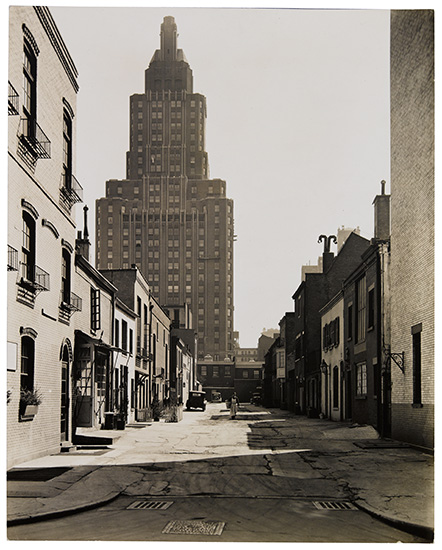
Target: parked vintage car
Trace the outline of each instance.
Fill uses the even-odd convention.
[[[201,409],[204,411],[206,407],[206,401],[205,396],[206,396],[205,392],[195,391],[190,391],[188,399],[186,403],[186,410],[195,409]]]
[[[251,399],[251,404],[260,405],[261,403],[261,394],[258,392],[254,392]]]
[[[216,391],[213,390],[212,393],[211,401],[214,402],[220,402],[222,401],[222,397],[220,392]]]

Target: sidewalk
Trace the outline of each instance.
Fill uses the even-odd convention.
[[[276,450],[251,447],[244,435],[244,423],[232,422],[224,435],[215,434],[211,424],[194,424],[196,416],[189,412],[180,423],[146,423],[128,427],[123,431],[97,431],[94,435],[113,438],[113,443],[109,448],[93,447],[45,457],[21,464],[8,472],[7,493],[7,513],[8,525],[41,520],[77,512],[99,506],[119,496],[126,488],[140,480],[140,473],[134,466],[138,464],[208,459],[223,456],[276,454],[298,452],[306,463],[326,478],[337,480],[346,490],[357,507],[401,529],[430,540],[433,532],[433,457],[398,442],[378,439],[375,430],[368,426],[358,426],[296,416],[285,411],[273,410],[269,413],[264,409],[249,406],[247,413],[243,412],[249,423],[255,413],[261,420],[265,413],[269,423],[278,418],[284,420],[283,427],[296,443],[296,449]],[[213,412],[220,410],[218,404]]]

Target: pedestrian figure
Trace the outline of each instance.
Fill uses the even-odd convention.
[[[233,419],[236,417],[237,412],[239,404],[239,401],[235,392],[234,392],[231,398],[230,403],[230,418]]]

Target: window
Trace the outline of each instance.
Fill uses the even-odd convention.
[[[369,290],[368,295],[368,329],[372,329],[374,327],[375,321],[375,297],[374,288],[373,288]]]
[[[366,280],[365,276],[357,281],[356,286],[357,317],[356,320],[357,325],[356,328],[356,332],[357,342],[363,341],[365,339],[366,327]]]
[[[34,372],[35,342],[31,337],[27,336],[23,336],[21,340],[21,370],[20,381],[21,389],[30,390],[34,390]]]
[[[347,337],[350,341],[353,337],[353,305],[349,304],[347,308]]]
[[[124,320],[122,320],[122,349],[126,351],[127,351],[128,347],[127,337],[128,335],[127,326],[127,322]]]
[[[25,40],[24,43],[24,63],[23,67],[24,83],[24,101],[23,105],[24,121],[24,135],[31,139],[35,139],[36,129],[37,110],[36,89],[36,66],[37,66],[35,54],[29,43]]]
[[[100,329],[101,325],[100,312],[100,290],[98,289],[91,288],[91,330],[95,331]]]
[[[213,366],[213,377],[219,377],[219,367],[217,366]]]
[[[298,360],[302,358],[303,354],[302,338],[302,334],[298,334],[295,340],[295,360]]]
[[[203,366],[205,365],[201,366],[201,375],[203,376],[207,376],[207,366]]]
[[[34,281],[35,269],[35,221],[28,212],[23,212],[23,234],[22,257],[22,278],[28,281]]]
[[[254,379],[259,379],[260,377],[260,372],[259,370],[255,370],[254,369],[253,374]]]
[[[129,353],[132,354],[133,354],[133,329],[129,329]]]
[[[367,392],[367,374],[366,363],[361,363],[356,366],[356,393],[358,397],[366,396]]]
[[[413,404],[418,405],[422,405],[422,383],[421,360],[421,337],[422,325],[420,324],[412,327],[412,359],[413,379],[412,377],[413,385]]]
[[[62,278],[61,283],[62,301],[66,304],[70,304],[71,300],[71,257],[70,253],[67,249],[63,248],[62,253]]]
[[[224,366],[224,374],[225,376],[229,376],[230,378],[231,374],[231,368],[230,366],[226,366],[225,368]]]
[[[67,189],[72,189],[72,121],[70,116],[68,112],[64,109],[63,116],[63,172],[62,176],[63,180],[63,186]]]
[[[329,323],[323,326],[323,349],[326,350],[330,349],[339,345],[339,318],[336,318]]]
[[[115,321],[115,335],[114,342],[116,347],[118,348],[119,346],[119,321],[117,318]]]
[[[242,373],[242,377],[244,378],[248,378],[249,372],[245,369],[243,369]]]
[[[333,408],[339,408],[339,369],[336,365],[333,369]]]

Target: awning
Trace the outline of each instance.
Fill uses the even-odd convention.
[[[102,341],[102,340],[103,339],[94,337],[76,328],[75,333],[75,337],[78,337],[97,346],[102,347],[109,351],[113,350],[112,349],[112,346]]]

